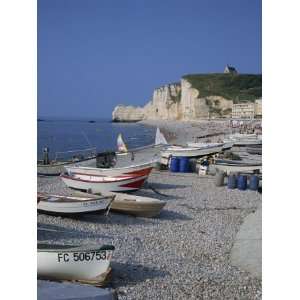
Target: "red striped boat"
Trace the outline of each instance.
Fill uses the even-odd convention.
[[[98,177],[109,176],[117,177],[122,176],[144,176],[149,175],[151,171],[157,162],[157,160],[153,160],[148,162],[140,164],[127,166],[128,167],[112,168],[100,168],[80,166],[65,166],[66,171],[70,175],[74,175],[78,178],[81,178],[81,176],[87,176],[85,175]]]
[[[66,185],[71,188],[77,189],[79,190],[88,191],[95,194],[98,193],[115,192],[132,191],[140,189],[144,183],[147,179],[149,174],[137,176],[137,175],[118,176],[118,177],[94,175],[90,176],[91,175],[81,175],[71,174],[73,175],[65,174],[61,174],[61,178]]]

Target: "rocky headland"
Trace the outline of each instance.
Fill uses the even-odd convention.
[[[167,84],[154,90],[152,98],[145,106],[139,107],[120,105],[116,106],[112,114],[112,120],[119,122],[134,122],[144,120],[174,120],[186,121],[201,120],[219,118],[230,118],[233,104],[243,102],[253,102],[257,99],[261,99],[261,84],[262,82],[261,75],[251,74],[225,74],[221,73],[213,74],[202,74],[186,75],[182,77],[180,82],[176,83]]]

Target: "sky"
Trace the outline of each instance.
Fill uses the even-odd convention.
[[[226,64],[232,65],[241,73],[261,73],[261,0],[146,0],[38,0],[38,116],[64,117],[111,118],[112,109],[118,104],[142,106],[151,100],[154,89],[166,84],[179,81],[184,74],[200,73],[223,72]]]

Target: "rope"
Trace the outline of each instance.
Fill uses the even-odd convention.
[[[152,185],[147,184],[146,188],[147,188],[151,190],[155,193],[162,196],[166,197],[170,197],[170,195],[165,194],[161,193],[151,186]]]

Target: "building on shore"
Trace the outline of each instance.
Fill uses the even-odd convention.
[[[256,102],[248,102],[233,104],[232,111],[232,118],[235,119],[248,119],[261,118],[262,116],[262,99],[258,99],[254,101]]]
[[[258,118],[262,118],[262,99],[256,99],[255,102],[255,117]]]
[[[238,74],[237,70],[232,66],[226,65],[225,70],[224,68],[224,73],[227,74]]]

